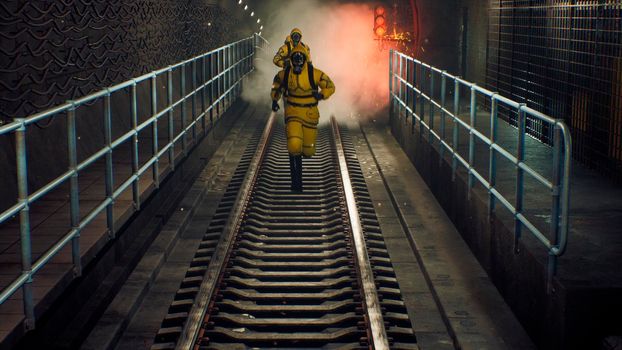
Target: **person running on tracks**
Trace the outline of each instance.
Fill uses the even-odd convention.
[[[316,149],[317,127],[320,116],[318,108],[318,102],[329,98],[335,91],[335,85],[327,74],[316,68],[308,61],[307,52],[302,46],[292,49],[290,66],[278,72],[274,78],[271,92],[272,102],[272,110],[276,112],[280,109],[278,101],[283,96],[285,108],[284,112],[287,135],[287,144],[290,162],[291,182],[291,191],[300,193],[303,191],[302,176],[302,157],[309,158],[315,154]]]
[[[284,43],[277,52],[273,59],[274,64],[281,68],[285,68],[289,65],[290,61],[290,57],[292,53],[294,48],[306,50],[306,56],[309,63],[311,62],[310,47],[301,41],[302,37],[302,33],[300,29],[294,28],[291,32],[286,38]]]

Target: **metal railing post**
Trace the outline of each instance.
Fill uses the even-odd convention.
[[[243,90],[243,87],[244,79],[243,79],[245,71],[244,72],[243,58],[244,60],[243,51],[243,44],[239,44],[236,46],[237,56],[236,60],[237,66],[237,76],[236,80],[239,78],[240,82],[237,89],[237,96],[240,97]]]
[[[562,139],[561,130],[557,125],[553,125],[553,167],[551,197],[552,197],[551,212],[551,222],[550,226],[551,234],[551,243],[553,246],[557,246],[559,242],[560,216],[560,191],[562,167],[561,137]],[[548,293],[553,292],[553,277],[556,273],[557,267],[557,256],[551,251],[549,251],[547,274],[547,289]]]
[[[167,108],[169,108],[168,117],[168,150],[169,166],[172,172],[175,170],[175,160],[174,151],[175,147],[174,138],[174,109],[172,108],[173,102],[173,75],[172,68],[169,67],[167,74]]]
[[[232,105],[233,101],[233,95],[231,90],[230,89],[233,85],[233,80],[232,82],[233,76],[232,61],[233,57],[232,53],[233,51],[231,46],[230,45],[227,49],[227,84],[226,88],[227,94],[227,105],[226,107],[227,109]]]
[[[496,187],[496,171],[497,167],[496,158],[496,153],[494,146],[497,141],[498,110],[498,102],[495,97],[495,93],[491,98],[490,134],[489,159],[489,183],[490,187],[488,190],[488,218],[490,223],[495,213],[495,204],[496,206],[495,196],[490,189]]]
[[[226,93],[225,95],[226,87],[226,75],[225,71],[226,67],[226,63],[225,48],[220,49],[220,59],[219,72],[220,76],[219,93],[220,102],[219,119],[223,115],[226,109]]]
[[[108,231],[108,235],[110,239],[114,239],[116,235],[114,224],[114,185],[113,162],[112,135],[111,100],[111,96],[109,92],[104,98],[104,137],[106,146],[108,149],[105,156],[105,190],[106,196],[109,201],[108,205],[106,207],[106,219]]]
[[[241,96],[243,90],[244,84],[244,76],[246,71],[244,67],[244,62],[245,58],[243,51],[244,47],[242,42],[238,47],[238,62],[239,60],[238,69],[238,79],[240,79],[240,83],[238,87],[238,97]]]
[[[429,117],[428,140],[431,146],[433,145],[433,134],[434,122],[435,106],[433,102],[434,88],[434,72],[432,67],[430,65],[429,72],[430,76],[429,81]]]
[[[201,86],[202,84],[201,93],[201,102],[202,120],[202,124],[203,136],[207,134],[206,125],[206,115],[207,111],[206,104],[207,75],[206,70],[206,63],[207,55],[202,57],[202,75]]]
[[[237,64],[237,56],[238,44],[236,44],[232,46],[231,51],[231,58],[232,70],[231,74],[232,80],[231,87],[232,85],[232,92],[231,90],[232,99],[235,103],[236,97],[237,99],[238,87],[237,83],[238,77],[238,73],[239,67]]]
[[[215,64],[216,68],[216,77],[217,75],[216,82],[216,120],[220,119],[221,111],[221,92],[222,76],[220,75],[221,71],[221,51],[223,50],[217,50],[216,53],[216,60]]]
[[[133,199],[135,210],[140,210],[140,192],[139,183],[140,179],[138,173],[139,169],[138,165],[139,161],[139,151],[138,147],[139,143],[137,127],[138,125],[138,114],[137,107],[138,103],[137,98],[137,86],[135,81],[131,87],[131,118],[132,128],[134,132],[132,138],[131,156],[132,164],[132,173],[134,177],[134,180],[132,184]]]
[[[420,80],[419,93],[419,99],[420,109],[419,118],[420,116],[419,125],[419,140],[422,141],[424,136],[425,108],[425,98],[423,97],[424,91],[424,85],[426,84],[425,69],[421,62],[419,65],[420,72],[419,76]]]
[[[238,68],[239,66],[238,73],[238,79],[241,79],[240,83],[238,87],[238,96],[241,96],[241,94],[243,90],[244,84],[244,80],[243,78],[245,73],[244,62],[245,58],[243,50],[244,48],[243,43],[239,45],[238,46],[238,57],[239,63]]]
[[[399,56],[398,57],[398,70],[397,75],[402,78],[403,78],[403,71],[404,61],[403,57]],[[402,80],[399,80],[398,85],[399,83],[398,90],[398,100],[403,100],[403,92],[405,84],[404,84]],[[398,118],[401,122],[404,108],[403,108],[401,103],[397,103],[397,110]],[[406,115],[405,120],[407,120],[407,116]]]
[[[517,215],[522,213],[524,200],[523,196],[524,192],[524,170],[518,165],[524,161],[524,153],[526,125],[526,118],[524,110],[525,104],[523,103],[519,105],[517,110],[518,116],[517,124],[518,130],[517,149],[516,180],[515,209],[514,218],[515,222],[514,233],[514,252],[519,254],[520,250],[519,243],[522,230],[522,223]]]
[[[158,129],[158,118],[154,118],[152,125],[152,153],[155,158],[152,167],[152,172],[153,180],[155,188],[159,188],[160,184],[159,173],[159,158]],[[157,76],[154,75],[151,79],[151,114],[153,118],[157,113]]]
[[[418,69],[417,63],[413,60],[411,60],[412,64],[412,73],[413,77],[411,85],[412,85],[412,100],[411,107],[413,114],[411,122],[411,135],[413,135],[416,129],[417,117],[416,119],[417,113],[417,106],[418,98],[418,94],[416,89],[417,85],[417,67]]]
[[[80,249],[80,216],[79,193],[79,188],[77,162],[77,147],[76,114],[75,107],[72,105],[67,112],[67,135],[68,161],[69,169],[72,173],[69,180],[70,182],[70,223],[73,230],[75,230],[75,234],[72,240],[72,254],[73,270],[74,276],[81,276],[82,272]]]
[[[560,205],[559,236],[560,241],[557,243],[556,250],[556,255],[558,256],[564,253],[567,245],[569,220],[570,200],[570,181],[572,162],[571,151],[572,153],[572,141],[569,130],[566,125],[561,122],[556,127],[565,129],[559,131],[563,135],[564,153],[560,152],[559,157],[563,159],[561,162],[560,167],[562,169],[561,182]]]
[[[214,124],[214,117],[215,111],[214,100],[215,92],[214,94],[215,86],[215,82],[213,79],[215,75],[214,72],[214,55],[212,52],[209,56],[209,63],[210,75],[209,77],[211,81],[210,84],[209,98],[210,112],[210,129],[212,129]]]
[[[248,59],[247,57],[246,65],[246,69],[249,70],[250,70],[253,64],[254,52],[254,46],[251,44],[253,43],[249,41],[246,46],[246,54],[251,56]]]
[[[456,177],[457,161],[456,153],[457,153],[459,148],[458,127],[458,121],[460,110],[459,102],[460,96],[460,84],[458,80],[454,78],[454,104],[453,113],[454,111],[453,122],[452,153],[452,182],[455,182]]]
[[[32,248],[31,237],[30,216],[29,212],[30,208],[30,204],[28,200],[28,182],[27,161],[26,134],[25,119],[19,118],[16,121],[20,123],[20,127],[15,132],[16,160],[17,181],[18,189],[18,200],[23,206],[19,213],[21,255],[22,273],[28,276],[22,287],[23,297],[23,306],[25,318],[24,325],[26,330],[30,330],[35,328],[34,302],[33,298],[32,281]]]
[[[391,121],[393,121],[394,117],[394,104],[395,106],[393,93],[394,87],[394,76],[393,71],[395,51],[394,49],[390,49],[389,54],[389,116]]]
[[[181,131],[182,153],[185,158],[187,155],[187,147],[186,123],[187,112],[186,109],[186,97],[187,99],[186,90],[186,63],[181,64]]]
[[[474,175],[472,172],[473,168],[475,151],[475,140],[474,129],[476,129],[476,95],[475,84],[471,86],[470,97],[470,110],[469,114],[470,118],[469,141],[469,148],[468,155],[469,159],[468,180],[467,197],[469,201],[471,198],[471,191],[473,187]]]
[[[224,73],[224,48],[217,52],[217,76],[218,74],[217,83],[217,103],[218,107],[217,120],[221,117],[225,110],[224,105],[224,83],[225,78]]]
[[[229,96],[229,108],[234,102],[234,96],[235,98],[233,87],[235,82],[234,77],[235,77],[234,62],[234,47],[233,45],[229,47],[228,58],[229,56],[228,72],[229,80],[227,90],[231,89],[230,90],[228,94]]]
[[[409,106],[411,91],[407,84],[404,84],[404,91],[405,89],[403,100],[405,107]],[[407,59],[405,59],[405,65],[404,63],[405,68],[404,77],[403,77],[407,83],[408,82],[410,81],[410,75],[411,71],[410,66],[410,61]],[[403,108],[406,110],[406,121],[408,120],[409,114],[408,116],[407,108]]]
[[[226,45],[222,51],[222,74],[223,72],[222,79],[222,91],[221,89],[223,106],[222,110],[222,114],[224,114],[228,108],[229,100],[228,102],[229,93],[228,95],[229,74],[228,65],[229,67],[228,57],[228,53],[229,49]]]
[[[445,141],[446,136],[445,127],[445,119],[446,97],[446,73],[444,70],[441,74],[441,99],[440,122],[440,132],[439,151],[439,167],[441,166],[444,159],[444,153],[445,147],[443,141]]]
[[[191,111],[190,115],[191,115],[192,130],[193,146],[196,145],[197,141],[196,122],[197,122],[196,111],[196,100],[197,94],[193,93],[191,100]],[[192,81],[192,85],[191,89],[193,92],[197,89],[196,70],[197,72],[196,65],[196,60],[193,60],[191,66]]]

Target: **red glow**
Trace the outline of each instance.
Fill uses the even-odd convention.
[[[384,25],[386,21],[385,21],[384,17],[378,16],[380,17],[376,17],[375,21],[376,25],[380,26]]]
[[[385,8],[381,6],[377,6],[375,9],[375,14],[378,16],[384,15],[385,13]]]
[[[373,116],[384,108],[388,103],[388,49],[381,50],[379,43],[375,38],[375,31],[369,31],[374,14],[367,5],[345,4],[330,7],[323,13],[322,22],[323,26],[321,30],[303,30],[303,40],[309,44],[312,50],[312,56],[314,65],[328,74],[333,80],[336,86],[336,92],[334,96],[320,105],[323,117],[334,113],[337,117],[353,114],[365,117]],[[386,28],[380,27],[382,31],[386,32]],[[318,22],[315,17],[313,23]]]

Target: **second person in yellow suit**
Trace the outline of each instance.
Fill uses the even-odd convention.
[[[302,33],[300,29],[294,28],[291,32],[287,37],[284,44],[279,49],[273,59],[273,63],[279,67],[284,68],[289,65],[290,57],[294,49],[302,50],[306,55],[308,62],[311,62],[310,49],[307,45],[302,42]]]
[[[335,91],[335,86],[331,79],[322,71],[313,67],[307,60],[306,52],[301,48],[294,48],[291,55],[291,66],[279,71],[274,78],[271,92],[273,112],[279,110],[278,100],[283,96],[285,105],[284,113],[286,125],[288,150],[290,157],[290,169],[292,178],[291,189],[296,192],[302,192],[302,156],[309,157],[315,155],[315,145],[317,134],[317,126],[320,116],[317,102],[329,98]]]

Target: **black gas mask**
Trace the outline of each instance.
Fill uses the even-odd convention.
[[[298,45],[299,44],[301,39],[301,35],[297,32],[290,35],[291,37],[292,42],[294,46],[294,47]]]
[[[296,74],[300,74],[302,72],[303,66],[306,60],[306,58],[304,54],[300,52],[294,52],[291,57],[291,63],[293,68],[293,72]]]

